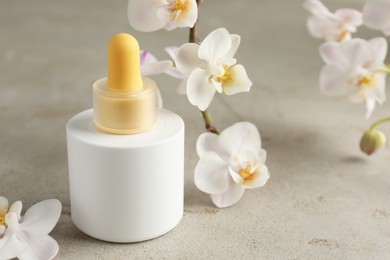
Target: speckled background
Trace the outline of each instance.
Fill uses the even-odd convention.
[[[135,35],[143,48],[151,51],[160,59],[168,58],[161,48],[167,45],[185,43],[188,32],[184,29],[171,32],[162,31],[146,34],[133,31],[127,23],[127,1],[88,0],[84,1],[68,0],[5,1],[1,0],[0,12],[0,194],[8,197],[10,201],[21,199],[26,208],[43,199],[58,198],[63,204],[63,213],[58,224],[51,234],[60,244],[59,259],[203,259],[207,258],[228,259],[390,259],[390,151],[388,147],[369,159],[358,150],[358,143],[362,132],[375,120],[388,115],[390,102],[378,108],[370,120],[364,120],[364,106],[349,104],[342,100],[326,97],[320,94],[317,83],[322,63],[318,54],[319,40],[312,39],[306,30],[305,21],[308,15],[301,7],[302,1],[261,0],[229,1],[220,0],[206,1],[201,12],[200,33],[203,37],[214,28],[223,27],[242,36],[242,42],[236,58],[245,67],[254,84],[250,93],[233,96],[217,96],[210,109],[218,125],[222,129],[238,121],[247,120],[256,124],[262,135],[264,148],[269,152],[267,164],[272,176],[265,187],[248,191],[240,202],[232,208],[220,210],[213,206],[208,195],[197,190],[193,182],[193,169],[198,159],[194,147],[197,136],[204,130],[199,112],[183,97],[176,94],[177,80],[163,76],[156,77],[164,97],[165,107],[181,115],[186,125],[185,210],[181,223],[171,232],[154,240],[133,244],[111,244],[92,239],[77,230],[71,222],[68,185],[65,128],[67,121],[75,114],[92,107],[91,86],[93,81],[106,75],[106,45],[110,37],[119,32],[127,32]],[[351,6],[360,7],[363,1],[334,1],[325,1],[331,8]],[[381,33],[361,29],[359,35],[368,38]],[[382,127],[386,133],[390,135],[390,127]]]

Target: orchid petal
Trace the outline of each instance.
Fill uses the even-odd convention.
[[[240,200],[244,193],[245,189],[235,183],[234,183],[232,179],[228,189],[223,193],[219,194],[212,194],[211,197],[212,200],[215,205],[220,208],[230,207],[236,203]]]
[[[367,98],[374,98],[378,103],[382,104],[386,99],[385,88],[386,90],[386,82],[385,82],[387,75],[384,73],[377,73],[375,78],[376,86],[375,88],[368,88],[368,90],[366,93]]]
[[[222,132],[219,137],[219,145],[227,154],[231,155],[240,154],[241,151],[252,150],[259,154],[261,147],[261,141],[259,133],[256,126],[254,124],[247,122],[240,122],[231,126],[223,131]]]
[[[318,38],[323,38],[326,40],[331,40],[328,38],[330,38],[325,32],[329,26],[329,23],[318,17],[312,16],[313,17],[309,17],[307,21],[307,28],[309,32],[313,37]]]
[[[220,156],[221,156],[225,155],[221,149],[220,150],[218,139],[219,139],[218,135],[211,133],[202,133],[198,138],[196,145],[196,150],[199,157],[201,157],[205,154],[209,152],[215,152]]]
[[[233,95],[242,92],[249,92],[250,89],[252,85],[252,83],[248,77],[245,69],[242,65],[238,64],[232,67],[228,70],[229,76],[229,78],[223,81],[222,88],[223,86],[223,92],[227,95]]]
[[[151,53],[149,51],[141,50],[140,53],[140,65],[143,66],[141,65],[152,63],[157,61],[157,58]]]
[[[348,60],[351,67],[360,66],[365,63],[373,57],[375,57],[375,54],[373,49],[371,46],[366,40],[356,38],[349,41],[344,42],[340,45],[341,51],[346,59]]]
[[[29,234],[24,232],[22,237],[24,241],[28,246],[26,250],[17,257],[21,260],[33,260],[52,259],[56,256],[59,250],[58,244],[52,237],[48,236],[32,236]]]
[[[260,149],[260,151],[258,155],[261,162],[262,163],[264,164],[266,161],[267,156],[267,152],[263,149]]]
[[[364,24],[368,27],[372,29],[382,30],[385,34],[386,35],[390,35],[390,21],[389,17],[390,9],[390,2],[381,0],[373,0],[371,1],[370,1],[364,6],[363,11],[363,18]]]
[[[359,26],[363,24],[362,14],[360,11],[352,9],[339,9],[334,12],[335,16],[344,22],[344,23],[349,25],[355,27]],[[356,31],[356,28],[354,28],[355,30],[353,31]]]
[[[9,212],[13,212],[17,214],[19,221],[21,217],[22,206],[22,202],[21,201],[17,201],[13,203],[9,209]]]
[[[176,29],[178,27],[176,23],[174,22],[168,22],[164,27],[165,30],[170,31]]]
[[[128,5],[128,17],[130,25],[136,30],[144,32],[149,32],[159,30],[165,26],[165,22],[161,20],[157,15],[157,11],[160,9],[155,0],[129,0]]]
[[[263,164],[253,173],[251,174],[256,174],[255,178],[250,182],[244,182],[244,184],[242,184],[242,187],[249,189],[257,188],[265,185],[268,180],[270,176],[267,166]]]
[[[198,10],[196,0],[186,0],[184,4],[185,4],[184,10],[181,11],[177,17],[176,22],[177,26],[183,28],[183,27],[187,27],[192,28],[195,24],[197,20],[198,16]]]
[[[156,14],[158,18],[162,21],[164,21],[165,24],[163,28],[169,31],[174,29],[178,26],[177,25],[174,18],[173,20],[172,17],[176,16],[174,14],[176,13],[172,13],[166,6],[159,8],[156,10]]]
[[[258,166],[260,164],[259,159],[259,152],[254,149],[245,149],[247,150],[242,150],[241,149],[240,154],[244,163],[242,168],[245,168],[245,164],[249,164],[253,170],[250,171],[253,172]],[[256,150],[258,150],[257,148]]]
[[[61,214],[61,208],[62,208],[61,204],[58,200],[54,199],[45,200],[38,203],[34,205],[28,209],[24,216],[23,222],[20,224],[22,229],[26,232],[36,235],[45,235],[49,233],[53,229],[57,222]]]
[[[175,45],[170,45],[172,46],[168,46],[163,49],[167,52],[170,57],[170,58],[174,60],[177,52],[179,48],[179,47]]]
[[[204,69],[196,68],[190,75],[187,82],[187,96],[191,104],[196,106],[202,111],[206,110],[210,103],[213,98],[216,91],[213,85],[208,81],[208,75]]]
[[[21,253],[26,250],[27,246],[21,241],[20,241],[16,235],[11,233],[11,234],[7,232],[0,240],[0,259],[12,259],[16,257],[20,256]]]
[[[0,196],[0,216],[5,216],[7,214],[9,207],[8,199],[4,197]]]
[[[18,213],[10,211],[12,212],[8,212],[5,217],[5,222],[7,226],[7,228],[6,232],[10,230],[15,231],[13,230],[17,230],[19,226],[19,218]]]
[[[226,55],[225,54],[225,58],[233,58],[235,55],[237,51],[240,44],[241,39],[240,35],[236,34],[232,34],[230,35],[232,43],[232,44],[230,49]],[[234,63],[235,65],[235,62]]]
[[[308,0],[304,2],[303,7],[314,15],[319,16],[329,15],[331,14],[327,7],[323,5],[323,4],[321,1],[317,0]]]
[[[221,58],[228,54],[231,49],[232,45],[232,40],[230,35],[228,31],[224,28],[219,28],[210,33],[202,42],[199,48],[198,54],[200,58],[209,62],[209,64],[216,64],[216,61]]]
[[[222,160],[218,154],[214,152],[208,152],[201,157],[195,168],[194,177],[195,184],[197,188],[204,192],[211,194],[217,194],[225,192],[229,188],[229,183],[228,168],[226,162]]]
[[[366,101],[371,99],[381,104],[386,100],[385,90],[386,86],[385,80],[387,75],[384,73],[377,73],[375,77],[375,87],[370,87],[365,89],[364,96],[365,94]],[[369,114],[371,114],[373,109],[372,109],[371,105],[370,105],[367,110],[371,111]]]
[[[388,44],[386,39],[382,37],[378,37],[370,40],[369,41],[376,55],[375,54],[376,59],[376,63],[379,65],[382,65],[384,60],[385,60],[387,53]]]
[[[230,167],[229,168],[229,172],[233,180],[236,184],[240,185],[244,184],[245,181],[235,170]]]
[[[375,108],[375,100],[373,99],[366,99],[366,113],[365,118],[368,119],[369,119],[371,115]]]
[[[156,75],[160,74],[165,72],[172,67],[172,62],[168,60],[165,60],[161,61],[157,61],[152,63],[146,64],[145,64],[140,67],[141,73],[143,76]]]
[[[170,68],[165,71],[165,73],[172,77],[180,79],[185,79],[186,77],[183,73],[179,71],[176,67],[172,66]]]
[[[1,225],[0,226],[0,238],[2,234],[3,235],[5,231],[5,226]]]
[[[206,62],[200,59],[198,55],[199,45],[194,43],[186,43],[179,48],[176,55],[175,60],[176,67],[184,74],[186,75],[190,75],[193,70],[198,67],[205,68],[206,66]]]
[[[216,73],[214,74],[218,75],[219,70],[221,74],[220,76],[224,76],[223,75],[225,71],[224,66],[230,67],[234,66],[237,62],[238,61],[234,58],[224,57],[220,59],[219,58],[219,63],[223,65],[217,66],[216,67]]]
[[[218,93],[222,93],[223,92],[222,83],[223,82],[220,82],[214,79],[211,79],[211,82]]]
[[[321,70],[319,84],[321,91],[325,94],[331,96],[342,96],[346,94],[349,87],[348,83],[347,82],[347,78],[344,71],[341,71],[339,68],[332,65],[327,65]]]
[[[332,42],[326,42],[320,46],[320,54],[322,58],[326,64],[335,66],[341,69],[346,69],[348,66],[348,61],[343,53],[341,48],[340,47],[340,43]]]

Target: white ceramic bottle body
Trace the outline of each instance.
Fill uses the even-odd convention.
[[[168,110],[159,110],[157,123],[153,129],[147,132],[133,135],[114,135],[101,132],[94,127],[93,120],[93,110],[87,110],[73,117],[67,124],[67,137],[69,172],[71,207],[72,220],[79,229],[90,236],[103,240],[113,242],[136,242],[154,238],[164,234],[176,226],[182,217],[183,211],[184,145],[184,124],[180,117]]]

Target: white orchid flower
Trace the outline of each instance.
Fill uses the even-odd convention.
[[[130,25],[136,30],[146,32],[155,31],[164,28],[167,30],[172,30],[178,27],[188,27],[192,28],[196,22],[198,14],[198,8],[195,0],[129,0],[128,5],[128,17]]]
[[[365,5],[363,9],[363,20],[365,25],[371,29],[382,30],[385,35],[390,35],[390,1],[388,0],[369,0]]]
[[[235,34],[231,34],[224,28],[219,28],[209,34],[200,45],[193,43],[186,43],[179,48],[176,55],[175,62],[177,67],[182,73],[188,77],[186,89],[188,98],[191,104],[196,106],[203,111],[207,109],[216,92],[231,95],[242,92],[248,92],[253,84],[248,77],[245,69],[242,65],[237,63],[234,57],[240,43],[240,36]]]
[[[187,79],[188,77],[184,74],[177,68],[175,63],[173,61],[173,66],[166,71],[166,74],[178,79],[181,79],[181,81],[177,89],[178,94],[183,95],[187,94],[186,93],[186,89]],[[171,45],[173,46],[167,46],[165,49],[165,50],[171,58],[174,61],[179,47],[177,46]]]
[[[352,9],[339,9],[335,11],[335,13],[330,12],[327,7],[325,7],[321,1],[317,0],[307,0],[304,4],[304,8],[308,10],[312,15],[308,20],[307,25],[309,31],[313,37],[322,39],[330,41],[343,41],[351,39],[351,33],[357,32],[357,27],[363,24],[362,13],[356,10]]]
[[[211,198],[214,204],[221,208],[231,206],[240,200],[244,193],[245,189],[250,189],[260,187],[266,183],[270,176],[268,169],[265,165],[266,153],[261,147],[261,141],[259,133],[255,125],[248,122],[241,122],[233,125],[223,131],[219,136],[211,133],[204,133],[199,136],[197,143],[197,152],[200,158],[195,170],[194,180],[197,187],[204,192],[211,194]]]
[[[140,54],[140,67],[141,73],[144,77],[145,76],[157,75],[165,72],[172,67],[172,61],[168,60],[166,60],[158,61],[156,57],[151,53],[147,51],[141,49]]]
[[[55,226],[61,214],[61,203],[54,199],[42,201],[33,206],[25,213],[24,217],[21,217],[22,204],[19,200],[13,204],[8,210],[8,200],[0,195],[0,259],[11,259],[17,257],[22,260],[46,260],[53,259],[58,252],[59,247],[56,241],[51,237],[47,235]]]
[[[356,38],[349,41],[340,43],[334,42],[328,42],[323,44],[320,48],[320,54],[327,65],[322,69],[320,77],[320,87],[323,92],[328,95],[345,97],[350,101],[356,103],[366,102],[366,118],[369,118],[375,107],[376,102],[382,104],[385,100],[385,85],[386,71],[388,71],[385,66],[384,61],[387,51],[387,41],[383,38],[375,38],[368,41]]]

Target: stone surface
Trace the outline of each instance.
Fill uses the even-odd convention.
[[[91,107],[91,83],[106,74],[106,44],[110,37],[119,32],[133,33],[143,47],[155,53],[160,59],[168,58],[161,48],[167,45],[185,43],[188,30],[162,31],[147,34],[133,31],[128,25],[126,15],[127,1],[109,1],[97,0],[77,1],[22,0],[2,2],[0,10],[0,36],[0,193],[12,201],[22,199],[26,208],[43,199],[58,198],[63,204],[63,213],[58,224],[51,234],[60,244],[59,259],[202,259],[206,258],[245,259],[390,259],[390,150],[388,146],[373,157],[365,157],[357,147],[362,132],[375,120],[388,115],[389,103],[379,107],[369,121],[364,120],[364,107],[321,95],[317,85],[319,72],[322,66],[318,52],[319,40],[312,39],[307,33],[305,23],[307,14],[301,7],[302,1],[249,0],[243,1],[206,0],[201,15],[200,27],[201,37],[217,27],[225,27],[243,37],[237,58],[246,68],[254,84],[250,93],[233,96],[217,96],[211,108],[217,124],[222,129],[238,121],[247,120],[255,123],[260,130],[268,157],[271,178],[264,188],[247,191],[242,200],[232,208],[220,210],[213,206],[208,195],[197,190],[193,182],[193,169],[198,159],[195,150],[196,137],[204,130],[198,111],[183,97],[176,94],[177,81],[166,76],[156,77],[163,95],[166,108],[175,111],[182,116],[186,125],[185,209],[183,220],[173,231],[157,239],[137,244],[110,244],[90,238],[76,229],[70,219],[65,130],[66,123],[75,114]],[[331,8],[352,6],[360,8],[363,1],[334,1],[326,1]],[[382,34],[362,29],[358,35],[366,38]],[[382,127],[388,135],[390,127]]]

